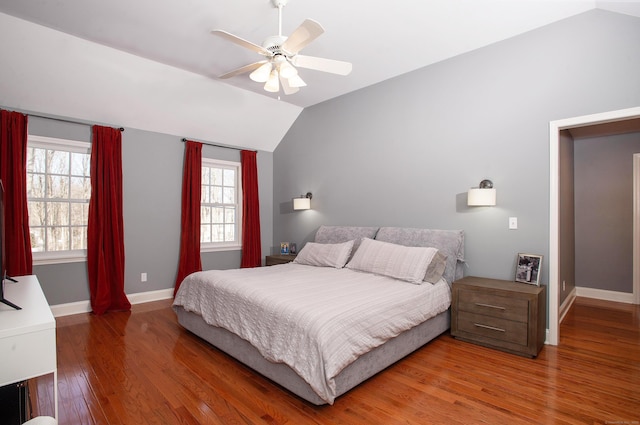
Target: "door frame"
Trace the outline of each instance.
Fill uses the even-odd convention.
[[[549,182],[550,188],[549,217],[550,221],[549,230],[549,281],[548,286],[549,328],[546,342],[551,345],[559,345],[559,266],[561,261],[559,249],[559,175],[560,171],[559,154],[559,147],[560,131],[568,129],[631,119],[640,118],[640,107],[625,109],[552,121],[549,125],[550,132],[549,136],[550,144],[550,174]],[[634,282],[634,299],[638,302],[640,296],[639,292],[640,282],[640,272],[638,262],[634,260],[633,276]],[[640,226],[636,226],[638,219],[634,211],[634,259],[640,254]],[[640,199],[636,199],[635,194],[638,190],[634,190],[634,210],[638,210]],[[634,185],[636,181],[640,182],[634,177]]]
[[[640,152],[633,155],[633,294],[634,304],[640,305],[640,261],[637,260],[640,255]]]

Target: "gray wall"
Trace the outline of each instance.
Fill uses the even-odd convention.
[[[575,139],[575,181],[576,217],[575,222],[576,236],[576,286],[631,293],[633,290],[633,153],[640,153],[640,132],[614,136]]]
[[[181,188],[184,145],[181,141],[182,136],[169,135],[127,128],[123,134],[123,200],[125,235],[125,290],[128,294],[172,288],[175,283],[179,253]],[[52,305],[89,300],[86,262],[34,266],[34,272],[38,277],[48,301]],[[272,239],[273,153],[259,151],[258,156],[258,173],[260,197],[261,233],[264,254],[268,252]],[[79,140],[90,141],[90,127],[86,125],[72,124],[35,117],[29,117],[29,130],[31,134]],[[240,251],[202,253],[203,269],[237,268],[240,264]],[[203,157],[235,161],[240,161],[239,150],[203,146]],[[140,283],[140,275],[143,271],[148,274],[148,282]]]
[[[640,48],[640,18],[594,10],[473,52],[439,63],[304,110],[274,153],[274,245],[282,241],[301,243],[310,240],[319,225],[392,225],[466,230],[466,274],[513,280],[517,252],[548,255],[549,235],[549,121],[640,105]],[[466,191],[486,177],[495,182],[498,206],[466,208]],[[308,191],[313,192],[312,211],[292,212],[289,205],[292,197]],[[518,216],[519,230],[508,230],[508,216]],[[548,263],[543,261],[542,283],[548,283]]]

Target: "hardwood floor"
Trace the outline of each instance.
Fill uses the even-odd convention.
[[[135,305],[131,313],[112,313],[99,317],[87,314],[57,318],[59,405],[59,424],[424,424],[640,424],[640,306],[578,299],[561,325],[561,343],[559,347],[545,346],[537,359],[529,359],[458,341],[446,334],[337,399],[333,406],[313,406],[250,370],[180,327],[168,301]]]

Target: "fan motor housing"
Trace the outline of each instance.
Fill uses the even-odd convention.
[[[281,49],[282,44],[286,41],[287,37],[281,36],[270,36],[262,43],[262,47],[274,55],[279,54],[285,54]]]

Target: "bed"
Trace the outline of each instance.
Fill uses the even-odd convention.
[[[383,227],[321,226],[316,233],[314,241],[305,245],[293,263],[250,269],[202,271],[186,277],[177,293],[173,306],[181,326],[312,404],[332,404],[337,397],[419,348],[450,328],[451,282],[463,276],[464,248],[464,231]]]

